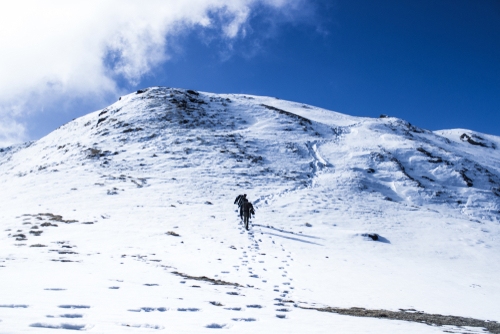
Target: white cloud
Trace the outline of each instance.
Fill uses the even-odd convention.
[[[29,112],[38,109],[44,104],[59,100],[64,96],[79,98],[87,96],[96,99],[104,99],[119,92],[117,77],[124,77],[130,84],[135,84],[155,67],[168,59],[169,40],[188,30],[197,28],[214,29],[229,40],[242,36],[250,14],[255,6],[261,5],[281,11],[303,0],[149,0],[145,1],[127,0],[70,0],[29,1],[17,0],[3,4],[0,18],[0,137],[8,141],[25,140],[26,136],[25,128],[17,122]]]
[[[18,143],[23,140],[26,136],[26,129],[24,125],[14,120],[7,117],[2,117],[2,121],[0,123],[0,148],[9,146],[13,144]]]

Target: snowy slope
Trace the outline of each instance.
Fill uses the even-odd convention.
[[[429,333],[460,330],[402,321],[353,317],[307,309],[303,307],[357,307],[395,311],[408,308],[430,313],[499,321],[500,278],[500,138],[467,130],[426,131],[397,118],[360,118],[274,98],[231,94],[223,95],[157,87],[124,96],[114,104],[64,125],[40,140],[0,150],[0,309],[0,333],[42,332],[65,328],[100,333],[155,332],[195,333],[210,332],[219,328],[240,333],[254,332]],[[233,200],[245,192],[258,209],[250,233],[242,229]],[[376,242],[365,235],[375,233],[380,237]]]

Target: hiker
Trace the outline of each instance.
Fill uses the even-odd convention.
[[[238,208],[240,208],[244,200],[246,200],[246,194],[242,194],[244,195],[238,195],[234,202],[234,204],[238,204]]]
[[[244,212],[243,214],[244,210],[243,212],[243,206],[245,202],[247,202],[249,201],[245,198],[244,198],[241,203],[240,208],[239,206],[240,212],[240,219],[243,220]]]
[[[243,217],[244,223],[246,229],[249,230],[249,219],[252,214],[255,216],[255,213],[254,208],[252,203],[245,199],[241,207],[241,209],[240,214],[241,212],[243,213]]]

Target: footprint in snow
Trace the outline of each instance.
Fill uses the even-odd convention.
[[[247,305],[247,308],[263,308],[263,306],[256,304],[252,304],[254,305]]]
[[[163,312],[167,311],[168,309],[164,307],[155,308],[151,307],[143,307],[139,309],[131,309],[127,311],[132,312],[142,312],[140,311],[148,312],[152,312],[156,311]]]
[[[69,324],[65,323],[58,325],[39,323],[34,323],[29,325],[30,327],[41,328],[59,329],[74,330],[83,330],[87,328],[85,327],[89,328],[85,325],[81,325]]]
[[[84,316],[81,314],[63,314],[56,317],[65,318],[81,318]],[[49,315],[45,316],[48,318],[55,318],[55,316]]]
[[[91,306],[81,305],[60,305],[57,307],[67,309],[89,309],[90,307]]]
[[[122,326],[136,328],[140,328],[155,329],[160,330],[164,329],[164,327],[159,325],[143,324],[122,324]]]
[[[197,308],[196,308],[178,308],[177,311],[186,312],[196,312],[201,310]]]
[[[30,306],[28,305],[21,304],[19,305],[12,304],[8,305],[0,305],[0,308],[27,308]]]
[[[226,324],[217,324],[214,323],[212,324],[207,325],[204,327],[209,328],[220,329],[226,327]]]

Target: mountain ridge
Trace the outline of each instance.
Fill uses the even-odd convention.
[[[120,98],[118,102],[107,108],[95,112],[62,126],[47,138],[57,135],[59,129],[66,129],[79,120],[85,119],[83,126],[91,128],[83,135],[96,137],[112,135],[114,140],[124,141],[127,137],[136,138],[140,142],[152,141],[169,127],[178,131],[190,131],[213,130],[219,132],[234,131],[233,135],[240,135],[256,130],[267,139],[275,140],[272,131],[290,132],[292,142],[279,142],[279,145],[295,146],[289,150],[303,153],[308,151],[311,158],[317,157],[317,153],[312,152],[312,148],[318,140],[342,141],[347,133],[354,134],[363,131],[372,137],[371,149],[372,161],[365,161],[365,170],[375,159],[383,159],[391,161],[407,179],[422,189],[430,188],[434,193],[426,196],[440,197],[449,184],[459,188],[465,186],[491,192],[492,196],[500,196],[500,172],[498,155],[496,149],[500,139],[494,136],[488,136],[468,130],[444,130],[432,132],[418,128],[403,120],[388,117],[379,119],[353,117],[275,98],[260,98],[275,106],[258,103],[247,103],[259,97],[230,94],[223,95],[200,93],[213,106],[204,108],[208,103],[196,91],[163,88],[157,87],[142,90]],[[146,110],[139,115],[128,115],[120,112],[127,103],[138,104],[146,104]],[[232,101],[230,97],[238,99],[237,118],[225,119],[224,110]],[[411,161],[426,159],[429,164],[420,174],[412,172]],[[232,158],[243,161],[258,161],[259,156],[231,152]],[[463,189],[453,189],[450,197],[457,197],[456,201],[464,202],[468,192]],[[251,124],[257,109],[263,109],[271,112],[267,115],[260,110],[260,115],[266,115],[256,124]],[[104,160],[111,161],[109,154],[118,154],[117,151],[102,150],[99,154]],[[332,160],[337,160],[346,153],[341,149],[332,156]],[[392,135],[395,140],[386,142],[391,146],[384,147],[384,138]],[[279,127],[269,125],[269,119],[279,120]],[[241,108],[248,107],[251,112],[242,113]],[[290,105],[294,107],[291,112],[283,109]],[[480,158],[484,157],[493,158],[493,163]],[[100,150],[86,145],[86,150]],[[444,174],[452,174],[440,182]],[[363,166],[349,166],[349,168],[363,168]],[[479,151],[479,154],[470,155],[472,151]],[[375,132],[382,132],[377,139]],[[37,164],[38,168],[46,168],[41,164]],[[489,214],[492,219],[499,215]],[[238,119],[246,123],[237,124]],[[473,196],[487,196],[482,193]],[[184,112],[176,114],[176,109]],[[303,168],[302,174],[309,172]],[[357,147],[348,147],[353,151]],[[402,197],[395,193],[393,197]],[[380,145],[373,145],[378,140]],[[237,142],[235,149],[240,149]],[[315,160],[311,165],[318,165]],[[242,114],[248,119],[243,120]],[[57,149],[63,148],[60,144]],[[89,155],[95,157],[96,153]]]

